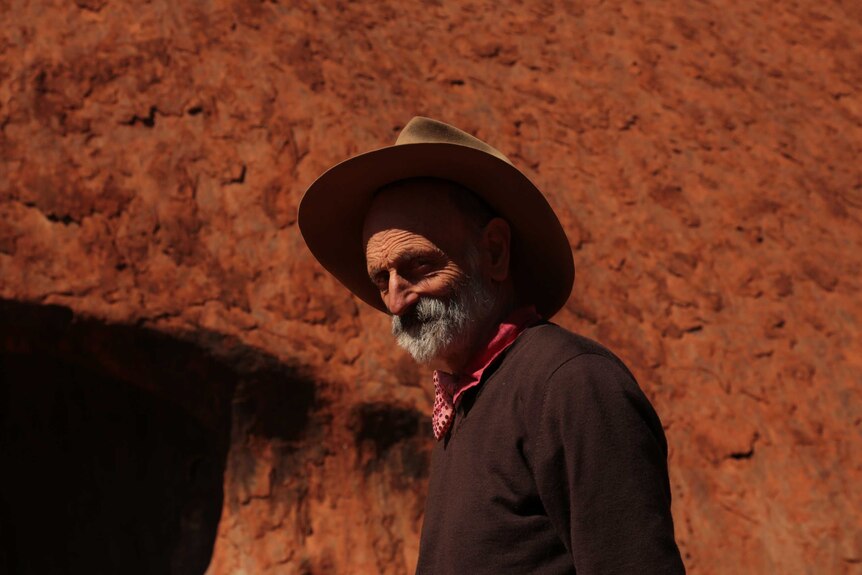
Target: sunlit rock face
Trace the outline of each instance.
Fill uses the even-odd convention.
[[[0,4],[0,317],[4,472],[0,487],[0,572],[56,572],[98,559],[106,572],[411,574],[415,563],[428,471],[431,389],[427,375],[389,341],[387,318],[350,297],[307,253],[294,220],[301,193],[323,169],[355,153],[389,144],[409,118],[419,113],[453,123],[501,148],[545,192],[569,234],[579,272],[573,296],[554,321],[609,345],[630,365],[664,421],[668,438],[677,536],[690,573],[850,573],[862,563],[862,490],[860,298],[862,179],[857,160],[862,149],[862,11],[852,3],[515,2],[399,4],[323,2],[126,2],[81,0]]]

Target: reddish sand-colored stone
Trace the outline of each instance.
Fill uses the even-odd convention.
[[[389,144],[410,116],[420,114],[447,120],[498,146],[543,189],[568,231],[579,272],[573,295],[555,321],[611,346],[632,368],[667,426],[678,542],[690,573],[862,573],[862,335],[862,167],[862,8],[858,2],[672,2],[322,2],[57,0],[53,2],[0,1],[0,299],[69,308],[76,318],[150,330],[195,345],[236,371],[221,520],[208,573],[411,573],[415,564],[427,476],[432,391],[427,375],[391,344],[386,317],[355,300],[311,258],[296,227],[296,206],[306,186],[329,165],[361,151]],[[215,392],[203,378],[192,381],[201,399]]]

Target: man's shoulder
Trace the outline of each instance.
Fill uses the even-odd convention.
[[[606,347],[587,337],[574,333],[554,324],[542,323],[525,330],[501,365],[498,373],[502,380],[512,385],[515,392],[510,394],[520,407],[524,421],[540,421],[552,414],[572,420],[593,421],[595,413],[624,413],[632,409],[648,421],[659,438],[661,427],[658,418],[632,373],[620,359]]]
[[[530,371],[534,376],[549,376],[562,366],[580,358],[594,358],[598,356],[611,363],[615,364],[631,376],[630,371],[616,355],[603,345],[587,337],[570,331],[556,324],[543,322],[527,329],[521,334],[501,367],[520,371],[525,369]]]

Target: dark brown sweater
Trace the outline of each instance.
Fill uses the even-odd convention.
[[[685,572],[674,538],[670,508],[671,500],[666,461],[667,447],[660,420],[624,364],[601,345],[546,322],[526,330],[511,347],[487,369],[480,386],[467,392],[458,409],[450,434],[434,450],[417,575],[544,574],[672,574]]]

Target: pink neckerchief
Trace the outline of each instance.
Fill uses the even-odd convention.
[[[432,421],[435,438],[439,440],[445,436],[452,423],[454,411],[465,391],[479,385],[483,374],[490,364],[504,351],[509,347],[526,328],[536,323],[541,319],[534,306],[516,308],[500,325],[495,335],[476,355],[467,365],[463,374],[456,375],[438,370],[434,370],[435,400]]]

